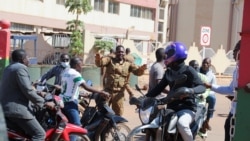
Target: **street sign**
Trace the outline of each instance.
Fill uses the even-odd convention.
[[[209,46],[210,44],[210,39],[211,31],[211,27],[206,26],[202,26],[201,28],[201,32],[200,41],[201,46]]]

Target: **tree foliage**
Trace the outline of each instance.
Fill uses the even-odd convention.
[[[90,0],[66,0],[65,5],[65,6],[68,10],[68,12],[76,15],[76,18],[72,20],[67,22],[67,27],[66,29],[72,32],[71,36],[70,46],[69,44],[70,50],[70,55],[73,56],[77,56],[79,57],[83,55],[84,48],[83,37],[83,30],[84,25],[82,21],[78,19],[81,14],[86,14],[90,11],[92,10],[91,3],[90,5]]]
[[[114,47],[114,43],[110,41],[100,40],[96,40],[94,44],[94,47],[99,51],[103,53],[106,51],[108,51]]]
[[[84,14],[85,14],[90,11],[92,10],[91,3],[90,5],[90,0],[66,0],[65,7],[68,8],[68,12],[79,15],[83,13]]]
[[[72,21],[68,21],[67,24],[67,28],[66,29],[70,31],[74,31],[77,30],[81,31],[83,29],[84,25],[82,21],[78,20],[70,20]],[[77,24],[77,28],[76,26]]]

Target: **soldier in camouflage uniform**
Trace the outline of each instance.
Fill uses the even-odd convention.
[[[104,90],[111,94],[111,99],[110,97],[109,102],[112,106],[112,108],[116,114],[121,116],[123,114],[124,110],[123,104],[124,98],[125,89],[127,89],[128,83],[127,79],[129,74],[132,72],[135,75],[139,76],[144,74],[144,70],[146,70],[146,65],[144,65],[140,67],[128,61],[124,58],[125,54],[125,50],[123,46],[119,45],[116,48],[115,57],[106,56],[101,58],[99,54],[96,54],[95,62],[98,67],[106,67],[106,74],[105,74],[107,81],[105,87],[104,85]]]

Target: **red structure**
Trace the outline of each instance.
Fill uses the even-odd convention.
[[[236,113],[236,124],[235,135],[233,141],[250,141],[250,137],[249,133],[250,125],[249,118],[250,120],[250,94],[246,92],[242,89],[247,83],[250,83],[250,66],[249,62],[250,44],[250,15],[249,17],[250,9],[250,0],[245,0],[244,3],[243,20],[242,24],[241,41],[240,58],[239,75],[238,86],[240,89],[238,92],[238,99]]]
[[[0,33],[0,77],[1,79],[2,72],[5,67],[9,64],[9,60],[10,46],[10,32],[8,28],[10,27],[10,22],[6,20],[1,20],[0,23],[0,28],[1,26]]]

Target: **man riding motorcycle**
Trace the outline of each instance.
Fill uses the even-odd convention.
[[[194,120],[197,106],[195,102],[195,98],[192,94],[199,94],[204,93],[206,89],[203,85],[202,81],[201,80],[198,76],[196,71],[192,68],[186,65],[185,65],[184,61],[187,57],[187,49],[184,44],[183,44],[179,42],[172,42],[171,44],[167,46],[165,50],[165,54],[167,55],[165,59],[165,64],[167,68],[165,72],[164,76],[157,86],[147,93],[149,94],[145,95],[149,97],[154,97],[158,95],[164,90],[166,86],[170,86],[170,91],[185,87],[188,88],[185,94],[183,95],[189,95],[180,99],[176,99],[172,101],[172,102],[168,104],[168,109],[172,109],[177,113],[178,117],[177,127],[184,141],[193,141],[193,136],[189,126]],[[174,84],[174,79],[181,74],[185,74],[187,76],[187,80],[183,83],[179,84]]]
[[[44,103],[44,99],[36,93],[31,84],[30,77],[28,72],[27,67],[29,63],[26,52],[21,49],[17,49],[12,52],[12,63],[5,68],[2,76],[0,94],[0,101],[2,104],[3,109],[7,124],[8,128],[11,124],[22,130],[27,132],[25,133],[30,136],[32,140],[41,141],[45,140],[45,131],[34,116],[31,109],[30,102],[41,108],[44,106],[47,106],[51,108],[54,106],[53,102]]]

